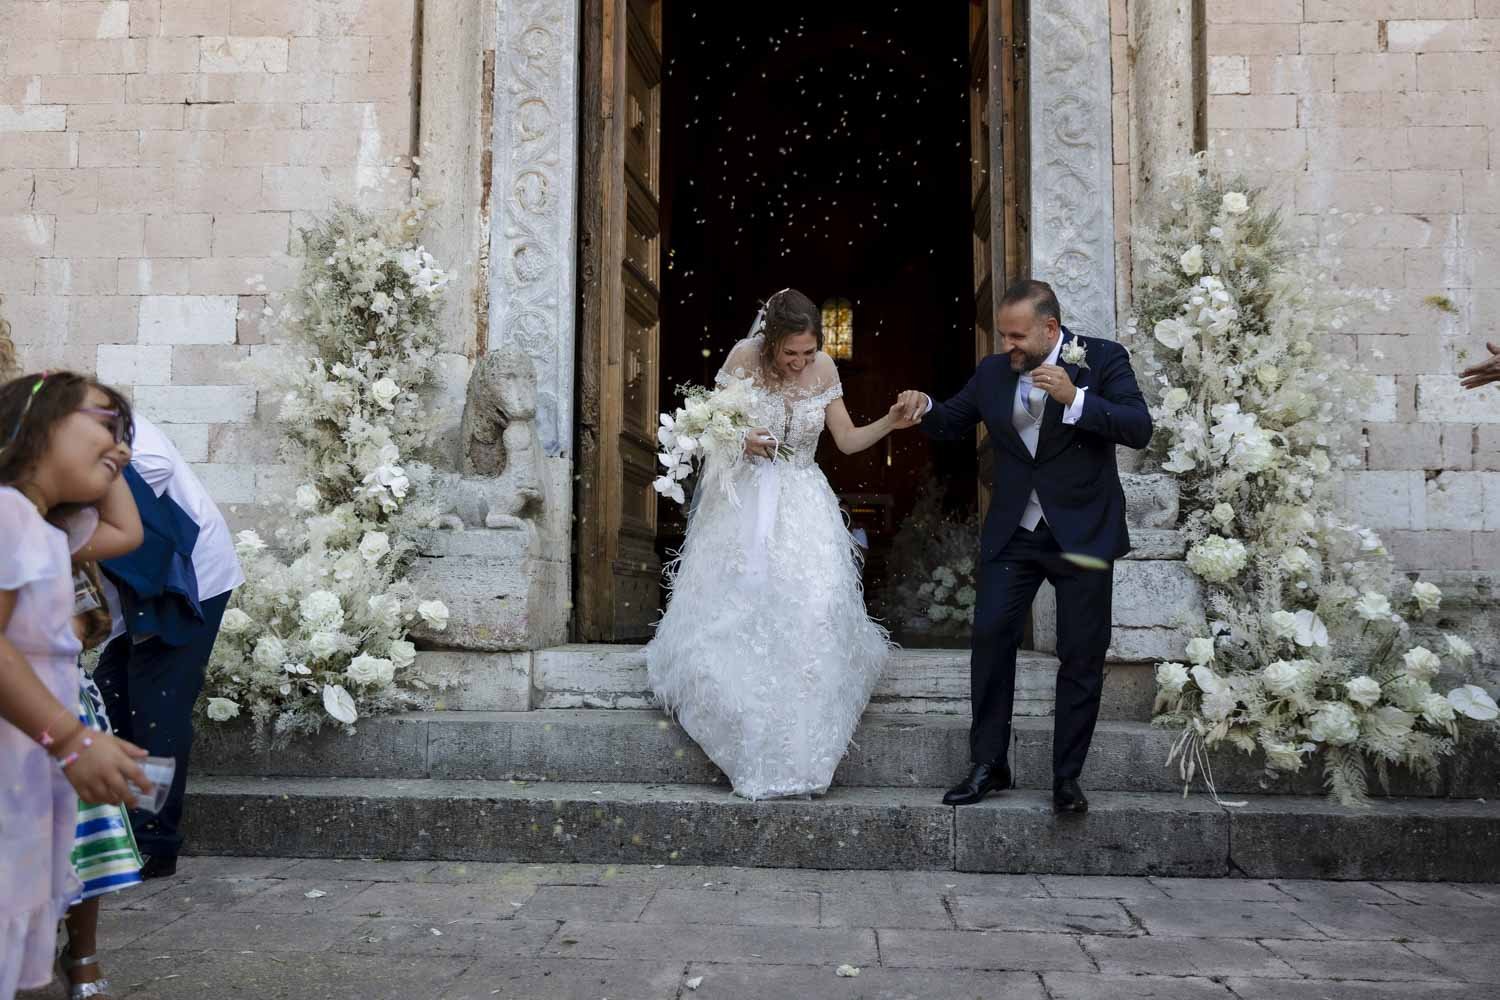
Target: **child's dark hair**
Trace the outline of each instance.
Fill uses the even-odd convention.
[[[815,304],[802,292],[789,288],[776,293],[766,302],[763,332],[763,359],[768,367],[773,366],[782,343],[787,337],[809,332],[815,336],[817,348],[821,350],[823,346],[823,334],[821,324],[821,313]]]
[[[84,405],[89,388],[96,388],[108,397],[112,408],[118,410],[125,441],[129,443],[133,437],[133,420],[129,402],[116,390],[84,375],[65,370],[24,375],[0,386],[0,485],[12,485],[22,480],[41,459],[48,448],[53,428]]]

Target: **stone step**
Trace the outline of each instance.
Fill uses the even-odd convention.
[[[195,749],[194,773],[250,776],[467,779],[727,785],[726,778],[677,724],[656,710],[543,710],[519,713],[432,712],[363,720],[352,737],[336,730],[297,744],[293,752],[254,749],[247,729],[203,733]],[[857,787],[935,787],[950,784],[965,772],[968,764],[968,716],[871,713],[862,720],[849,753],[835,774],[834,785]],[[1119,791],[1176,791],[1183,786],[1177,767],[1164,765],[1177,734],[1145,723],[1105,720],[1096,729],[1085,774],[1086,788]],[[1445,763],[1442,782],[1434,789],[1408,775],[1395,773],[1392,791],[1399,796],[1500,797],[1500,750],[1492,734]],[[1269,779],[1260,759],[1226,747],[1211,756],[1214,781],[1221,794],[1323,794],[1320,769],[1313,765],[1298,775]],[[1050,718],[1018,718],[1010,758],[1018,787],[1050,789],[1052,724]]]
[[[279,779],[199,776],[190,780],[188,808],[192,850],[203,854],[549,863],[692,864],[835,869],[910,869],[1075,874],[1479,881],[1494,878],[1493,859],[1500,850],[1500,804],[1449,800],[1390,800],[1367,810],[1348,810],[1309,797],[1256,797],[1240,809],[1223,809],[1204,796],[1096,791],[1088,815],[1054,817],[1045,791],[1027,790],[992,797],[979,805],[954,809],[940,805],[938,789],[835,789],[818,801],[748,802],[708,786],[419,779]]]
[[[651,708],[655,703],[647,682],[644,647],[633,645],[575,644],[540,650],[531,655],[532,708],[545,709],[599,708],[636,709]],[[963,649],[898,649],[872,697],[872,707],[886,713],[969,713],[970,680],[969,650]],[[1133,663],[1108,665],[1101,716],[1148,721],[1155,694],[1154,666]],[[1024,652],[1017,658],[1016,715],[1045,717],[1053,712],[1057,660],[1049,654]]]

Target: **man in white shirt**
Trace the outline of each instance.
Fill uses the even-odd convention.
[[[217,506],[181,454],[161,430],[137,413],[134,417],[134,450],[130,466],[159,497],[170,497],[199,527],[191,558],[204,620],[191,628],[185,642],[170,645],[159,636],[133,636],[123,615],[119,593],[106,576],[104,588],[115,626],[94,675],[106,703],[107,712],[117,735],[147,749],[153,756],[176,758],[176,773],[166,805],[155,815],[133,812],[131,817],[138,843],[147,861],[142,877],[149,878],[173,874],[183,838],[180,828],[185,784],[193,735],[192,716],[225,609],[233,590],[245,582],[230,531]]]

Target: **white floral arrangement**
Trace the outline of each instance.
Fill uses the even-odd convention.
[[[730,378],[713,390],[691,385],[679,386],[678,391],[685,403],[673,413],[661,413],[657,439],[663,450],[657,457],[664,471],[652,484],[657,493],[682,505],[686,499],[682,484],[698,467],[707,471],[709,477],[717,479],[730,496],[734,495],[731,480],[725,472],[739,462],[743,455],[746,436],[753,426],[751,415],[752,385],[750,378]],[[790,451],[778,444],[777,457],[789,457]]]
[[[1452,753],[1465,725],[1497,718],[1496,702],[1478,683],[1473,648],[1461,636],[1447,636],[1440,651],[1412,645],[1407,617],[1432,614],[1442,601],[1436,585],[1401,580],[1379,538],[1341,513],[1342,468],[1362,465],[1359,407],[1373,389],[1371,379],[1327,344],[1373,296],[1337,288],[1327,268],[1288,243],[1259,190],[1227,182],[1201,155],[1179,174],[1161,215],[1169,221],[1143,236],[1135,250],[1138,314],[1128,334],[1142,356],[1163,466],[1180,480],[1188,566],[1203,582],[1210,621],[1187,645],[1187,663],[1161,663],[1156,670],[1158,723],[1183,727],[1171,755],[1187,785],[1200,775],[1213,791],[1206,750],[1223,743],[1263,755],[1269,772],[1295,772],[1321,754],[1326,786],[1341,804],[1366,805],[1371,765],[1385,787],[1393,764],[1437,783],[1440,759]],[[1442,694],[1432,686],[1442,674],[1461,683]]]
[[[912,511],[894,537],[888,563],[901,574],[893,577],[878,596],[878,610],[892,628],[907,633],[965,638],[970,635],[977,596],[977,569],[973,553],[979,530],[977,516],[945,516],[941,504],[945,488],[929,475]]]
[[[416,200],[381,218],[344,206],[300,234],[300,280],[276,310],[268,306],[264,316],[280,333],[273,361],[261,373],[264,384],[281,390],[284,458],[302,481],[286,502],[286,526],[277,531],[274,549],[252,531],[239,532],[236,546],[248,580],[233,596],[207,671],[201,712],[216,724],[249,715],[260,739],[284,740],[294,734],[313,733],[331,720],[350,730],[359,717],[411,707],[428,683],[415,673],[416,650],[406,634],[417,618],[433,628],[445,628],[449,611],[438,601],[424,599],[406,580],[416,549],[414,535],[434,521],[438,511],[430,499],[431,469],[413,458],[434,432],[431,415],[419,392],[431,382],[438,347],[437,308],[447,277],[419,242],[426,207]]]

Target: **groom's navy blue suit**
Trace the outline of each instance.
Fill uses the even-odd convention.
[[[1063,327],[1063,346],[1076,339],[1086,349],[1086,368],[1059,361],[1076,387],[1085,390],[1082,412],[1075,424],[1064,424],[1062,405],[1048,397],[1034,457],[1012,422],[1019,377],[1004,354],[986,357],[958,396],[933,406],[920,426],[935,439],[961,439],[985,423],[995,458],[992,500],[982,531],[971,663],[973,722],[970,739],[972,760],[982,765],[1005,761],[1010,740],[1016,661],[1028,612],[1043,579],[1053,583],[1057,593],[1058,676],[1054,744],[1054,778],[1079,777],[1097,719],[1111,625],[1112,563],[1130,550],[1123,493],[1114,454],[1118,445],[1144,449],[1152,436],[1152,421],[1124,348],[1110,341],[1075,337]],[[1036,491],[1045,518],[1032,532],[1020,526],[1031,492]],[[1064,555],[1082,555],[1109,566],[1086,568]]]

